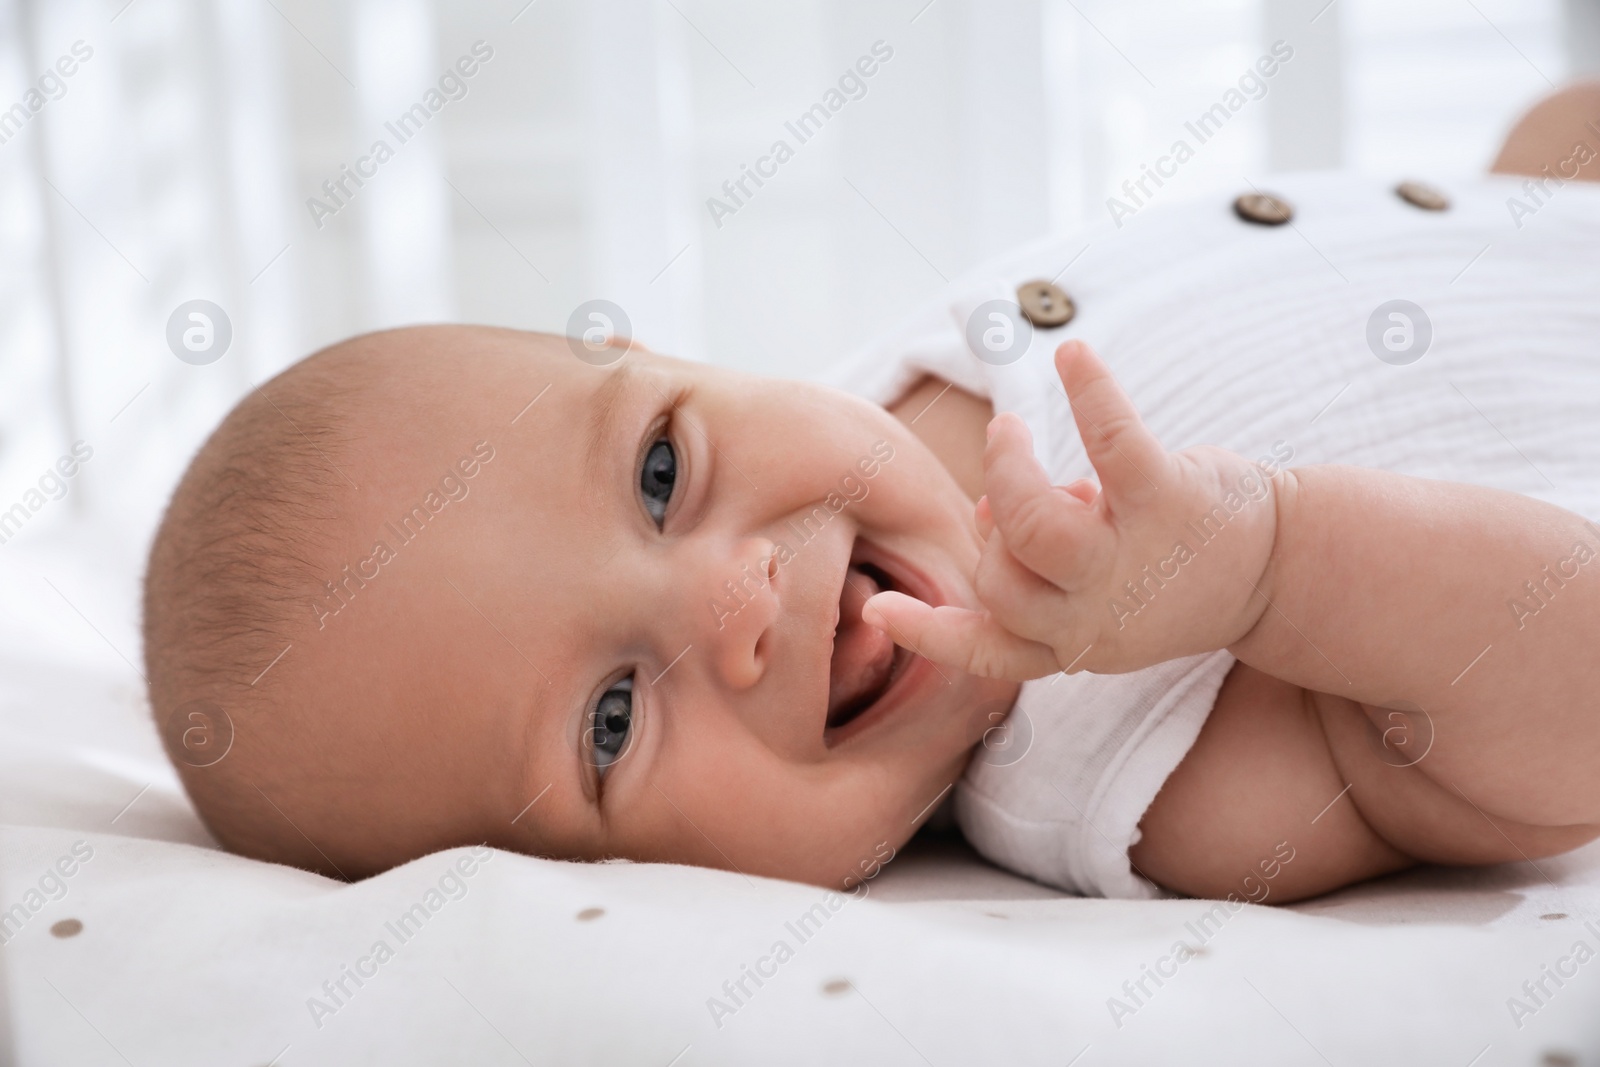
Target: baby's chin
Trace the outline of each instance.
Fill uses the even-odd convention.
[[[992,679],[974,680],[977,693],[966,716],[965,724],[965,742],[956,776],[963,777],[978,765],[1008,766],[1017,762],[1026,756],[1033,739],[1032,721],[1017,702],[1021,684]]]

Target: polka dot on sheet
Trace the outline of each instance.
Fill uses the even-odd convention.
[[[75,936],[83,930],[83,923],[74,917],[58,921],[50,927],[50,931],[56,938],[69,938]]]
[[[600,918],[605,914],[605,909],[598,907],[591,907],[584,909],[577,913],[576,917],[578,921],[588,922]]]
[[[1541,915],[1540,918],[1547,921],[1565,919],[1568,917],[1566,913],[1555,912]]]
[[[851,990],[852,986],[848,980],[842,979],[834,979],[823,984],[822,988],[822,992],[827,995],[836,996]]]

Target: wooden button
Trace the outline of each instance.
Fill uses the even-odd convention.
[[[1436,188],[1421,182],[1407,180],[1400,183],[1395,190],[1396,194],[1405,201],[1421,209],[1432,211],[1444,211],[1450,207],[1450,199]]]
[[[1234,210],[1241,219],[1258,224],[1272,226],[1280,225],[1293,219],[1293,207],[1288,201],[1267,193],[1251,192],[1239,196],[1234,202]]]
[[[1017,290],[1017,300],[1023,314],[1035,327],[1052,328],[1064,325],[1071,321],[1075,315],[1075,305],[1065,292],[1051,282],[1040,280],[1025,282]]]

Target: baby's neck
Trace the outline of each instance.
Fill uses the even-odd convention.
[[[925,376],[897,402],[886,409],[907,426],[934,454],[947,469],[965,493],[975,501],[983,494],[982,459],[986,444],[986,426],[994,416],[993,407],[987,399],[973,395],[937,377]]]

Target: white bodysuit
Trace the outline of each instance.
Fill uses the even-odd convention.
[[[938,375],[1027,420],[1039,458],[1058,485],[1093,475],[1054,370],[1052,354],[1063,340],[1082,337],[1106,360],[1154,433],[1169,450],[1214,443],[1251,458],[1291,455],[1289,466],[1336,462],[1510,490],[1554,503],[1592,520],[1600,516],[1600,187],[1481,177],[1433,183],[1452,200],[1447,211],[1423,210],[1396,196],[1393,181],[1342,174],[1282,176],[1269,187],[1295,207],[1291,224],[1270,227],[1241,220],[1229,196],[1147,207],[1117,229],[1110,222],[1025,247],[964,277],[910,320],[835,371],[833,383],[887,406],[924,374]],[[955,815],[974,848],[1004,867],[1069,891],[1111,897],[1154,897],[1161,891],[1132,870],[1128,856],[1145,810],[1198,736],[1234,658],[1220,650],[1121,675],[1060,674],[1024,684],[1001,745],[980,748],[955,793]],[[1063,327],[1033,330],[1026,352],[1010,363],[1003,333],[983,336],[994,301],[1014,301],[1021,282],[1052,279],[1076,303],[1076,316]]]

